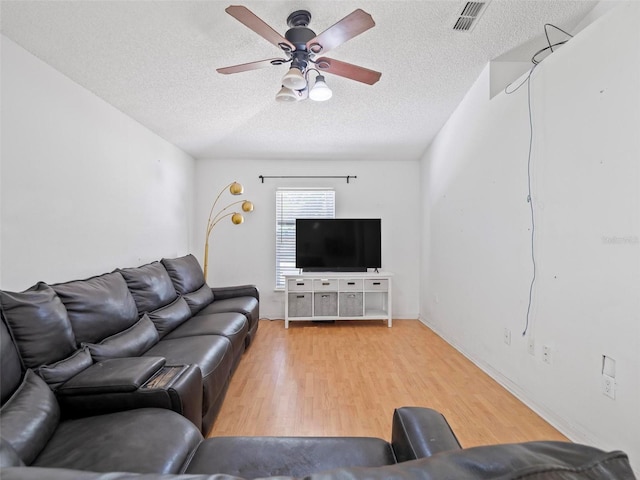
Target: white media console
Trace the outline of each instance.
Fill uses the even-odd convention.
[[[297,275],[285,275],[285,328],[289,327],[289,321],[330,320],[387,320],[388,327],[392,327],[392,295],[391,280],[392,274],[386,273],[347,273],[324,272],[320,273],[304,273]]]

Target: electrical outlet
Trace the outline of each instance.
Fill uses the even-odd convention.
[[[602,388],[603,394],[615,400],[615,378],[609,376],[603,373],[602,378]]]
[[[528,353],[533,356],[535,356],[535,342],[533,336],[531,336],[528,338],[527,349]]]
[[[510,329],[506,328],[504,328],[503,335],[503,340],[506,345],[510,345],[511,343],[511,333]]]
[[[546,363],[550,365],[552,364],[552,355],[551,348],[548,346],[544,345],[543,348],[542,358],[544,363]]]

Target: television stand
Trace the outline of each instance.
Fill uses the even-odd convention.
[[[348,272],[306,272],[298,275],[294,274],[285,275],[285,328],[289,327],[289,321],[350,320],[383,320],[387,322],[388,327],[392,327],[392,295],[391,280],[392,274],[365,272],[360,273]]]

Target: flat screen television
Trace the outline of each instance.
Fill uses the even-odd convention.
[[[333,271],[366,272],[368,268],[381,268],[381,219],[296,219],[296,267],[308,271]]]

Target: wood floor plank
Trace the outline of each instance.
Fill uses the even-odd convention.
[[[243,357],[232,379],[222,409],[209,436],[237,435],[310,436],[370,436],[390,439],[392,413],[395,408],[403,406],[423,406],[436,409],[445,415],[463,446],[542,440],[567,440],[566,438],[423,324],[413,320],[395,320],[391,329],[383,322],[368,321],[324,323],[292,322],[286,330],[283,321],[262,320],[254,341]]]

